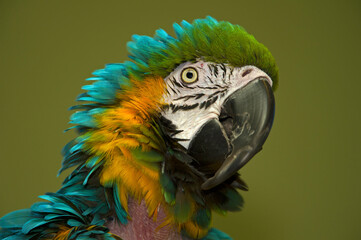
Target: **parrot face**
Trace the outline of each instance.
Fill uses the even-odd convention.
[[[219,64],[200,60],[195,63],[187,62],[180,65],[165,79],[166,87],[166,93],[163,98],[166,105],[161,115],[175,126],[175,131],[172,135],[188,152],[199,164],[198,169],[209,178],[202,186],[203,189],[210,189],[218,185],[233,175],[253,157],[261,148],[271,128],[274,114],[274,100],[272,90],[272,80],[265,72],[254,66],[233,67],[227,64]]]

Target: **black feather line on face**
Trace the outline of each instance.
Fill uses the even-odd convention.
[[[206,94],[200,93],[195,95],[197,97],[194,99],[198,99],[205,95]]]
[[[224,84],[225,82],[225,78],[227,71],[227,70],[226,66],[222,63],[221,62],[220,67],[223,73],[222,80]]]
[[[218,96],[213,97],[215,98],[210,99],[206,102],[205,109],[206,109],[212,105],[218,98]]]
[[[234,69],[235,68],[231,67],[229,77],[229,81],[230,79],[233,74]]]
[[[218,96],[215,97],[201,103],[200,105],[200,109],[204,108],[205,109],[209,108],[213,103],[217,100]]]
[[[191,87],[178,83],[177,81],[174,76],[173,78],[172,76],[171,81],[176,87],[181,88],[189,88]]]
[[[210,65],[213,67],[213,76],[214,74],[217,78],[218,76],[218,69],[217,65],[212,65],[214,64]]]
[[[206,94],[201,93],[197,93],[199,94],[191,95],[182,96],[173,100],[175,101],[179,100],[184,99],[184,101],[186,101],[193,98],[198,99],[205,95]]]
[[[210,64],[206,65],[208,66],[209,71],[213,76],[213,71]]]
[[[172,110],[172,113],[174,113],[180,110],[185,111],[186,111],[196,108],[199,104],[200,103],[196,103],[192,105],[179,105],[175,106]]]
[[[172,112],[175,112],[179,110],[186,111],[196,108],[197,106],[198,108],[199,103],[196,103],[192,105],[182,105],[178,107],[175,111]]]
[[[218,89],[218,87],[216,87],[217,85],[214,87],[207,87],[197,86],[197,88],[209,90],[216,89]]]
[[[170,85],[168,85],[170,89],[171,89],[174,94],[178,94],[177,93]],[[179,91],[178,92],[179,94]]]
[[[209,75],[208,77],[207,75],[207,78],[213,85],[214,83]]]
[[[195,108],[198,107],[199,103],[194,103],[196,104],[188,105],[187,104],[181,105],[177,105],[171,104],[163,107],[163,110],[166,110],[171,109],[172,111],[172,113],[174,113],[180,110],[183,111],[187,111]]]
[[[221,95],[222,93],[224,97],[224,94],[229,90],[227,89],[223,89],[218,91],[217,91],[211,94],[208,98],[209,99],[215,97],[217,95]]]

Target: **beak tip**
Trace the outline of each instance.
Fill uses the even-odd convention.
[[[201,189],[204,190],[209,190],[216,186],[217,184],[215,183],[215,179],[216,178],[212,177],[208,179],[201,185]]]

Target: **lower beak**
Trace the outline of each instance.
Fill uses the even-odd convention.
[[[231,177],[249,161],[256,153],[260,151],[271,129],[273,123],[275,104],[272,89],[267,79],[259,78],[254,80],[242,88],[233,93],[225,102],[219,119],[213,119],[206,123],[191,142],[188,150],[190,155],[197,159],[201,167],[209,177],[202,185],[202,190],[208,190],[217,186]]]

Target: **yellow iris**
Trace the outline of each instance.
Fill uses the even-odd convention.
[[[198,80],[198,74],[196,70],[197,69],[195,69],[191,67],[187,68],[186,68],[182,71],[181,75],[181,79],[187,84],[192,83]]]

